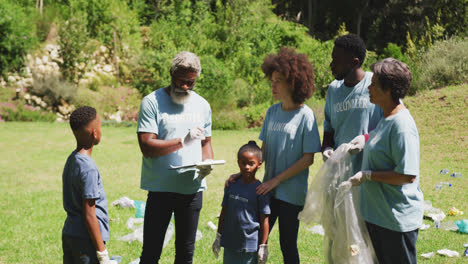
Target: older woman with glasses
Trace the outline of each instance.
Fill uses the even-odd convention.
[[[358,136],[355,141],[366,142],[363,148],[363,157],[362,170],[348,180],[355,186],[360,185],[361,199],[360,197],[361,214],[366,223],[379,263],[417,263],[416,244],[418,233],[418,228],[422,225],[423,211],[423,194],[419,187],[419,169],[420,151],[418,131],[414,120],[409,111],[401,102],[409,90],[412,78],[411,73],[407,65],[393,58],[387,58],[372,65],[371,68],[374,74],[369,89],[370,101],[381,107],[384,113],[384,117],[370,134]]]

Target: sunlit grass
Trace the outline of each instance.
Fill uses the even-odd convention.
[[[61,231],[65,217],[62,202],[61,174],[66,158],[76,146],[68,124],[50,123],[8,123],[0,123],[0,225],[0,263],[61,263]],[[433,205],[447,214],[452,205],[465,212],[465,216],[449,216],[445,219],[450,222],[468,217],[467,194],[468,172],[467,167],[468,127],[468,85],[427,92],[404,100],[416,122],[419,130],[421,143],[421,187],[426,199],[432,201]],[[141,156],[137,142],[135,128],[104,126],[102,143],[93,150],[93,157],[100,169],[109,203],[111,238],[108,245],[111,255],[122,255],[124,264],[134,260],[141,254],[141,242],[126,243],[116,239],[131,232],[125,226],[127,219],[135,214],[135,210],[110,207],[111,202],[124,196],[137,200],[146,201],[146,192],[139,189],[141,165]],[[237,172],[236,155],[238,148],[249,140],[258,140],[259,130],[239,131],[213,131],[213,146],[216,159],[223,159],[227,161],[226,165],[218,166],[208,178],[208,189],[204,194],[204,201],[198,228],[204,236],[196,244],[194,263],[222,263],[222,257],[216,260],[211,252],[211,246],[216,234],[206,226],[209,220],[216,224],[222,198],[224,180],[231,174]],[[418,243],[418,255],[445,248],[463,253],[463,243],[468,242],[466,235],[432,228],[420,232]],[[302,263],[323,263],[322,237],[311,233],[305,225],[301,225],[298,244]],[[270,263],[282,263],[276,226],[270,238]],[[160,263],[173,263],[174,253],[174,237],[164,250]],[[450,259],[439,255],[428,260],[418,259],[421,263],[459,263],[461,259]],[[444,168],[463,174],[462,178],[452,178],[447,175],[440,175],[439,171]],[[310,169],[311,179],[322,164],[321,155],[316,155],[316,162]],[[454,186],[437,191],[433,187],[440,181],[450,181]],[[263,169],[257,174],[262,179]]]

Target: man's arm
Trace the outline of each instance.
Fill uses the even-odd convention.
[[[202,160],[211,159],[213,159],[214,156],[211,143],[211,137],[206,137],[205,139],[201,141],[202,147]]]
[[[180,138],[176,138],[168,140],[164,140],[158,139],[156,134],[152,133],[140,132],[138,134],[138,138],[140,149],[144,157],[152,157],[163,156],[174,152],[182,148],[182,143]],[[211,149],[211,143],[210,146]]]
[[[322,148],[321,151],[323,152],[326,148],[330,148],[334,149],[335,142],[334,141],[334,132],[330,132],[324,131],[322,144]]]
[[[99,223],[95,213],[95,200],[93,199],[84,199],[83,202],[83,212],[85,223],[86,226],[92,242],[97,251],[103,252],[106,248],[103,241],[99,226]]]

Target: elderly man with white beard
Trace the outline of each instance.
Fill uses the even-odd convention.
[[[184,51],[174,57],[170,71],[171,77],[171,85],[157,90],[146,96],[142,101],[139,114],[137,131],[139,144],[142,154],[141,188],[148,191],[144,223],[143,248],[140,260],[141,264],[158,262],[162,251],[166,230],[173,214],[175,219],[176,237],[175,242],[175,263],[192,263],[195,246],[195,241],[200,211],[202,206],[202,193],[206,188],[205,178],[211,171],[211,166],[204,166],[188,169],[171,169],[171,167],[186,165],[213,159],[213,152],[211,144],[211,111],[209,103],[203,98],[192,90],[201,71],[200,60],[196,55],[190,52]]]

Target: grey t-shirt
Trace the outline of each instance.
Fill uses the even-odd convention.
[[[89,239],[90,237],[84,221],[83,210],[82,204],[84,199],[95,199],[95,211],[98,221],[103,241],[109,241],[109,224],[107,208],[107,201],[100,174],[96,165],[92,158],[86,155],[73,151],[68,158],[65,165],[62,177],[63,185],[63,205],[67,215],[62,232],[64,234],[71,236],[85,239]]]

